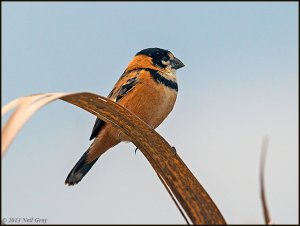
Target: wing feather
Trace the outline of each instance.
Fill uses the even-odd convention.
[[[130,76],[122,75],[120,79],[115,86],[108,96],[110,98],[116,101],[117,102],[121,100],[124,96],[132,90],[133,90],[136,84],[137,84],[137,80],[138,80],[136,76],[134,77]],[[101,130],[105,124],[106,123],[102,120],[101,119],[97,118],[93,127],[91,137],[90,135],[90,140],[94,139],[100,132]],[[131,73],[128,73],[128,75],[132,75],[132,73],[136,74],[136,73],[132,71]],[[122,80],[125,80],[123,84],[122,82]],[[119,84],[122,84],[122,85],[118,87]]]

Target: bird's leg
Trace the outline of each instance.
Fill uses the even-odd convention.
[[[136,146],[135,153],[135,155],[138,149]]]

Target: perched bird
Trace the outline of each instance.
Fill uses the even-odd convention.
[[[154,128],[161,124],[173,108],[176,100],[178,88],[176,80],[176,70],[185,65],[171,53],[167,50],[156,48],[147,48],[137,53],[129,64],[107,97],[123,106],[139,117],[150,126]],[[94,141],[70,172],[66,179],[65,184],[70,185],[77,184],[91,168],[102,154],[122,141],[126,141],[125,137],[120,135],[118,129],[98,118],[97,118],[91,134],[90,140],[94,139]]]

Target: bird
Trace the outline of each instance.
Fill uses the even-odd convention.
[[[168,50],[159,48],[147,48],[138,52],[129,63],[125,70],[109,94],[108,98],[118,103],[133,113],[154,129],[160,125],[173,109],[177,97],[178,87],[176,79],[176,70],[185,66],[182,61],[177,58]],[[65,184],[69,186],[79,183],[82,179],[89,171],[99,158],[105,152],[123,141],[128,141],[125,136],[120,136],[120,131],[112,125],[98,118],[97,117],[90,138],[93,142],[72,169],[65,180]]]

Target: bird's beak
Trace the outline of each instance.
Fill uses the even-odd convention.
[[[171,67],[174,69],[178,69],[185,66],[179,59],[175,57],[172,61],[171,59]]]

